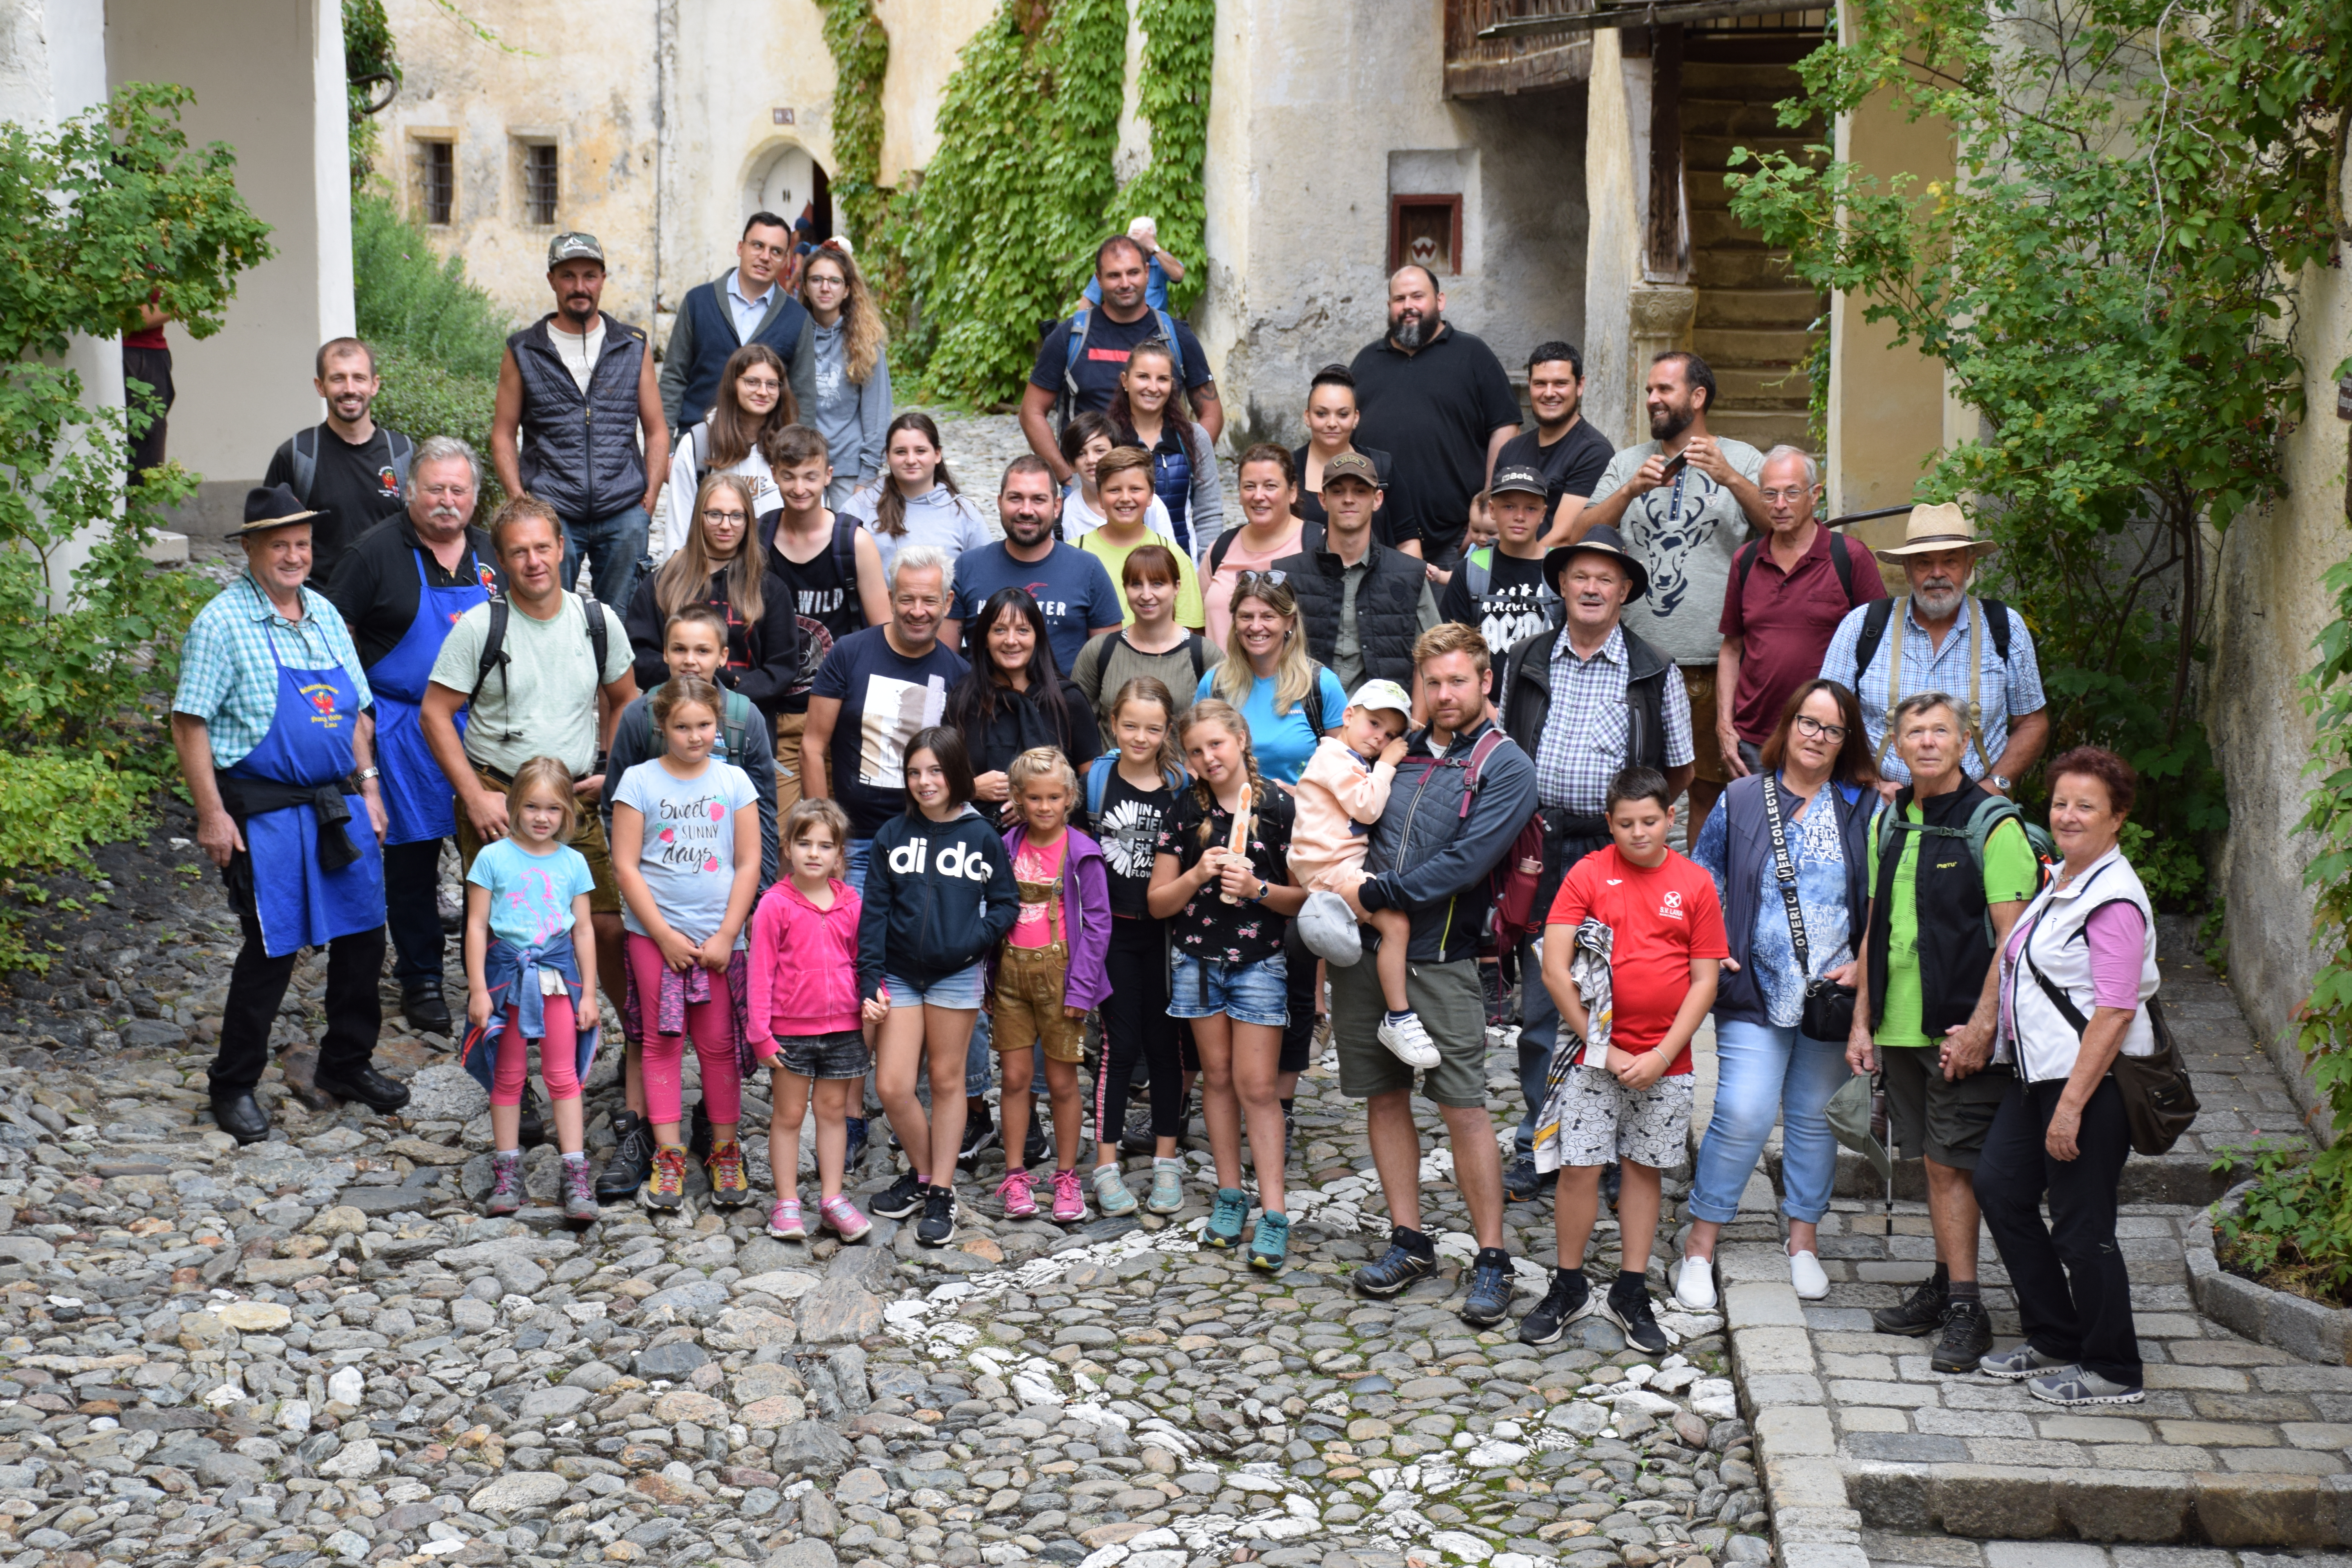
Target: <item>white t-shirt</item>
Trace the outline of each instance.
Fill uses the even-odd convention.
[[[549,329],[551,345],[585,397],[594,367],[600,357],[606,332],[604,320],[600,312],[586,334],[573,334],[550,321]]]
[[[657,758],[633,766],[623,775],[614,805],[634,806],[644,817],[639,869],[664,919],[678,932],[696,943],[707,941],[722,924],[735,879],[735,812],[756,803],[757,793],[744,771],[726,763],[709,762],[697,778],[678,779]],[[649,934],[625,900],[625,929],[640,935]]]
[[[1075,543],[1085,534],[1104,525],[1104,517],[1086,503],[1082,489],[1074,485],[1065,494],[1062,523],[1065,542]],[[1146,509],[1145,521],[1148,531],[1165,536],[1173,543],[1176,540],[1171,516],[1163,500],[1154,494]]]

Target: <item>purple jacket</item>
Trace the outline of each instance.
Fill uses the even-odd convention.
[[[1112,992],[1105,966],[1112,918],[1108,899],[1106,862],[1098,843],[1073,826],[1068,829],[1063,884],[1063,925],[1070,944],[1065,1005],[1090,1009],[1099,1006]],[[1027,830],[1018,825],[1005,834],[1003,841],[1007,857],[1016,859]],[[1071,868],[1075,867],[1077,902],[1071,901]]]

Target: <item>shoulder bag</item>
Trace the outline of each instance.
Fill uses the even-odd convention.
[[[1851,1032],[1856,999],[1856,989],[1810,974],[1808,942],[1797,888],[1797,877],[1788,850],[1775,774],[1768,772],[1760,776],[1762,795],[1774,859],[1777,882],[1783,900],[1801,975],[1806,980],[1800,1031],[1809,1038],[1833,1043],[1846,1041]],[[1834,783],[1824,783],[1823,791],[1834,792]]]

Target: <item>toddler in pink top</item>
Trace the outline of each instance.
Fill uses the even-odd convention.
[[[1366,913],[1356,892],[1365,879],[1370,833],[1387,805],[1397,764],[1405,754],[1411,698],[1393,680],[1371,679],[1360,686],[1345,710],[1337,737],[1323,736],[1297,783],[1289,863],[1293,879],[1310,892],[1338,895],[1360,921],[1370,923],[1381,937],[1375,962],[1387,1011],[1378,1033],[1382,1045],[1413,1067],[1435,1066],[1439,1056],[1407,997],[1409,916],[1399,909]]]

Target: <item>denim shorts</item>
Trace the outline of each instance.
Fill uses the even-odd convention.
[[[777,1037],[783,1070],[798,1077],[826,1080],[862,1079],[872,1066],[870,1054],[858,1029],[811,1036]]]
[[[1170,1016],[1178,1018],[1200,1018],[1222,1014],[1235,1022],[1281,1029],[1287,1021],[1287,975],[1286,955],[1278,952],[1262,961],[1245,965],[1202,960],[1181,954],[1172,957]]]
[[[921,1004],[945,1008],[979,1009],[984,996],[984,965],[977,963],[923,986],[886,971],[885,984],[893,1008]]]

